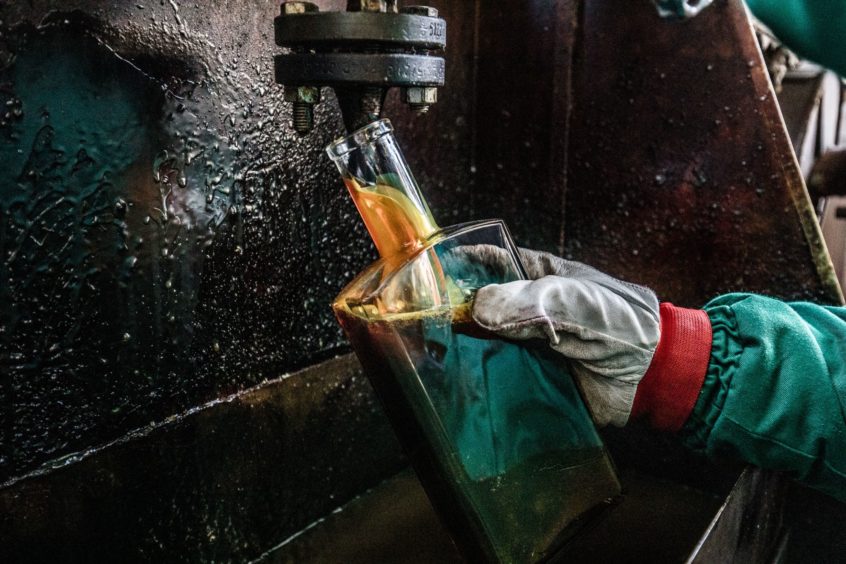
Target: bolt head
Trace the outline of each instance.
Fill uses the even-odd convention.
[[[319,87],[311,86],[286,86],[284,92],[284,99],[288,102],[301,102],[309,104],[318,104],[321,100],[321,90]]]
[[[438,99],[438,87],[410,87],[405,89],[405,95],[404,96],[405,102],[413,106],[427,106],[437,103]]]
[[[281,6],[281,13],[284,15],[294,15],[314,12],[318,12],[319,10],[318,6],[310,2],[294,1],[283,2]]]
[[[415,15],[419,15],[431,17],[438,17],[439,13],[437,9],[433,7],[418,5],[408,6],[403,8],[402,13],[406,14]]]

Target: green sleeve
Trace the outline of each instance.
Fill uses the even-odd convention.
[[[846,76],[846,0],[746,0],[752,12],[774,32],[777,37],[798,54],[833,70],[842,76]]]
[[[826,307],[805,303],[786,303],[756,295],[732,294],[717,299],[704,307],[712,323],[713,337],[709,367],[696,404],[682,432],[687,445],[711,457],[739,459],[767,469],[785,471],[799,481],[842,500],[846,500],[846,341],[846,308]]]

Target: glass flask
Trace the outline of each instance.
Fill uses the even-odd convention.
[[[528,563],[546,560],[576,531],[586,515],[620,493],[620,486],[611,462],[563,359],[545,344],[501,341],[475,325],[470,314],[474,292],[485,285],[526,279],[517,251],[504,223],[495,219],[439,229],[400,151],[388,120],[381,120],[331,145],[327,150],[338,167],[381,256],[340,293],[332,307],[350,341],[428,495],[460,550],[471,561]]]

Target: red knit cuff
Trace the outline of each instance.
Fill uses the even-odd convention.
[[[663,302],[660,306],[661,332],[659,343],[649,368],[637,388],[631,415],[632,420],[645,417],[653,428],[674,432],[681,429],[696,404],[709,364],[712,340],[712,332],[710,320],[704,311],[679,308]]]

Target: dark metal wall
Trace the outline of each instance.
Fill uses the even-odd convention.
[[[301,140],[286,127],[287,111],[272,77],[272,18],[279,8],[268,2],[225,2],[212,5],[169,2],[11,2],[2,4],[2,135],[0,149],[0,291],[4,419],[0,482],[32,470],[47,461],[116,439],[128,431],[327,357],[344,344],[327,305],[341,285],[373,257],[366,235],[321,150],[342,128],[330,103],[319,114],[318,131]]]
[[[363,228],[322,148],[343,129],[332,101],[319,108],[316,132],[301,139],[286,126],[290,115],[272,73],[274,3],[237,1],[207,5],[170,2],[37,2],[0,4],[0,94],[5,112],[0,117],[0,400],[3,428],[0,444],[0,561],[75,561],[224,560],[253,558],[401,467],[399,449],[355,363],[348,360],[316,364],[344,351],[345,344],[328,306],[332,298],[375,255]],[[269,379],[265,387],[229,398]]]
[[[695,308],[719,294],[734,291],[752,291],[786,298],[840,301],[840,294],[820,233],[757,43],[742,5],[733,1],[719,1],[691,21],[662,21],[645,5],[635,9],[625,0],[585,3],[580,46],[575,59],[568,196],[567,201],[568,253],[625,278],[651,285],[663,299]]]

